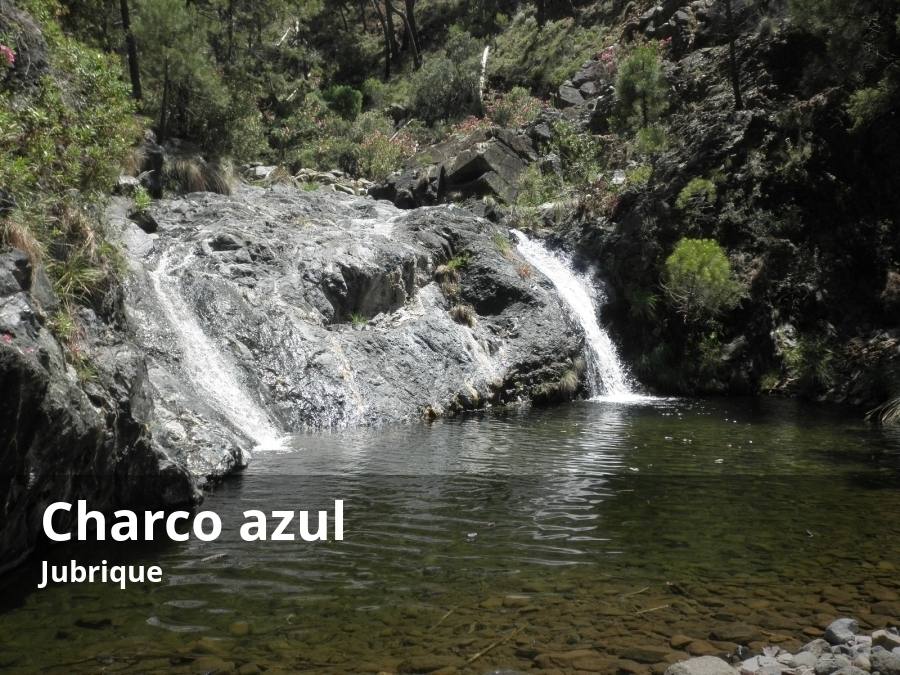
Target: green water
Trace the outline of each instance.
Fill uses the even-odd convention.
[[[704,650],[726,653],[738,642],[796,644],[842,614],[855,615],[866,628],[900,621],[900,434],[868,426],[838,410],[776,401],[663,401],[641,404],[584,403],[547,410],[522,410],[389,428],[297,437],[288,452],[257,454],[250,470],[226,483],[202,507],[219,513],[225,526],[220,540],[148,547],[72,548],[51,552],[53,559],[161,565],[165,581],[122,590],[110,585],[58,585],[38,592],[35,566],[5,580],[0,628],[0,668],[5,672],[210,672],[220,670],[326,673],[529,670],[661,672],[667,662]],[[345,541],[244,543],[237,534],[244,509],[312,509],[330,506],[334,499],[345,500]]]

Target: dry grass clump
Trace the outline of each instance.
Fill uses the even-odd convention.
[[[466,304],[457,304],[450,309],[450,314],[454,321],[460,324],[467,325],[470,327],[474,327],[476,323],[477,315],[474,308],[470,305]]]
[[[231,187],[228,168],[218,164],[209,163],[200,156],[175,159],[167,164],[164,170],[164,182],[167,187],[177,193],[210,192],[227,195],[231,194]]]

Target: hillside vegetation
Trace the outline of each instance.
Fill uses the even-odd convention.
[[[526,131],[539,156],[518,176],[513,203],[480,205],[480,212],[569,246],[600,273],[610,290],[605,315],[640,380],[660,390],[675,392],[788,392],[870,405],[897,396],[900,301],[896,180],[900,153],[900,4],[895,0],[696,0],[692,2],[457,0],[304,1],[266,0],[0,1],[0,215],[4,242],[27,250],[45,263],[63,303],[55,322],[61,337],[75,330],[70,305],[98,303],[116,275],[116,253],[105,244],[94,210],[121,166],[137,175],[146,161],[136,143],[143,128],[170,151],[221,177],[191,181],[174,174],[166,187],[227,189],[228,168],[250,162],[280,165],[287,176],[303,169],[340,170],[352,176],[381,182],[402,167],[425,167],[434,160],[433,142],[464,144],[500,128]],[[569,81],[586,63],[593,70],[589,89]]]

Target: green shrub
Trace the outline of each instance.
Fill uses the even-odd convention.
[[[522,174],[520,178],[519,191],[517,198],[517,205],[523,207],[537,207],[549,202],[555,201],[563,196],[564,190],[562,182],[558,176],[551,172],[543,173],[538,163],[529,165]]]
[[[648,43],[636,47],[624,60],[619,67],[615,87],[617,103],[617,116],[620,124],[633,129],[650,127],[667,107],[667,86],[662,73],[658,47],[657,43]]]
[[[648,127],[643,127],[637,131],[634,142],[634,149],[640,157],[652,157],[660,154],[669,148],[669,140],[664,128],[660,125],[652,125]]]
[[[717,190],[715,184],[710,180],[702,178],[694,178],[681,190],[676,200],[676,208],[682,211],[697,210],[701,210],[715,202],[717,195]]]
[[[786,348],[782,355],[788,378],[788,384],[797,387],[802,391],[808,392],[827,388],[832,385],[834,378],[834,354],[826,338],[819,336],[804,335],[799,337],[793,346]]]
[[[532,11],[522,11],[517,14],[509,26],[497,36],[488,64],[488,73],[490,81],[504,87],[522,86],[543,96],[554,90],[577,70],[580,64],[589,58],[601,41],[601,33],[596,29],[583,27],[570,18],[547,22],[543,26],[539,26]]]
[[[344,119],[352,122],[357,118],[362,109],[363,94],[359,91],[347,85],[335,85],[325,90],[323,96],[330,108]]]
[[[631,187],[640,188],[646,186],[649,182],[653,172],[653,168],[649,165],[644,164],[626,171],[626,186]]]
[[[486,114],[492,123],[501,127],[522,127],[534,121],[540,113],[543,105],[540,100],[532,96],[528,90],[523,87],[517,86],[505,94],[495,94],[486,105]]]
[[[468,267],[470,260],[468,253],[462,253],[450,258],[445,265],[448,270],[453,273],[457,273],[462,270]]]
[[[91,300],[106,287],[119,268],[119,259],[114,248],[104,242],[102,230],[94,214],[115,182],[120,163],[139,136],[127,90],[119,76],[119,63],[63,34],[56,20],[61,8],[51,0],[32,0],[27,7],[39,23],[46,42],[51,72],[40,80],[40,86],[14,94],[8,90],[0,90],[0,185],[16,207],[0,215],[0,245],[12,245],[27,251],[36,264],[44,264],[64,305]]]
[[[573,124],[565,120],[560,120],[553,125],[553,145],[561,160],[562,164],[563,176],[567,182],[577,187],[582,187],[593,183],[597,178],[601,170],[600,160],[602,151],[602,147],[598,139],[589,134],[580,132]]]
[[[148,191],[140,184],[135,190],[133,198],[133,203],[134,211],[138,213],[145,213],[151,205],[152,201]]]
[[[886,76],[876,86],[860,89],[852,94],[847,105],[847,111],[853,123],[852,130],[857,130],[868,126],[891,111],[898,97],[897,86]]]
[[[664,287],[667,296],[675,309],[689,322],[713,317],[736,306],[743,293],[743,288],[734,276],[730,262],[721,246],[712,239],[692,239],[684,238],[678,242],[673,253],[665,260]]]
[[[467,32],[453,31],[443,52],[432,56],[426,60],[422,68],[413,75],[411,83],[414,92],[411,105],[414,114],[430,125],[443,120],[457,119],[479,112],[478,85],[480,74],[480,62],[483,46]]]

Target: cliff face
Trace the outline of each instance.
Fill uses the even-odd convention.
[[[194,501],[195,493],[191,477],[152,440],[144,424],[151,405],[146,384],[146,370],[142,354],[121,335],[85,310],[84,320],[91,335],[85,337],[91,344],[91,373],[79,376],[66,361],[63,349],[45,325],[45,309],[55,301],[43,273],[33,270],[25,254],[14,250],[0,253],[0,467],[0,573],[21,560],[38,540],[44,508],[53,502],[88,499],[94,508],[159,508]]]
[[[649,161],[653,171],[647,184],[626,187],[608,216],[584,211],[568,223],[566,237],[586,258],[598,261],[613,290],[609,316],[629,358],[643,380],[667,390],[751,392],[775,390],[867,406],[876,405],[900,390],[900,364],[898,272],[900,268],[900,195],[894,185],[900,170],[900,132],[895,109],[878,122],[857,127],[848,113],[848,101],[856,83],[829,81],[822,61],[829,58],[824,43],[792,22],[786,3],[735,2],[735,50],[743,107],[738,110],[730,79],[729,26],[719,3],[693,2],[648,16],[632,28],[673,38],[664,71],[669,88],[669,110],[660,118],[669,146]],[[663,300],[661,281],[665,259],[681,237],[710,237],[723,244],[748,292],[742,303],[703,335],[693,334],[661,301],[645,312],[634,299],[650,293]],[[715,193],[697,208],[678,206],[678,198],[692,179],[710,180]]]

